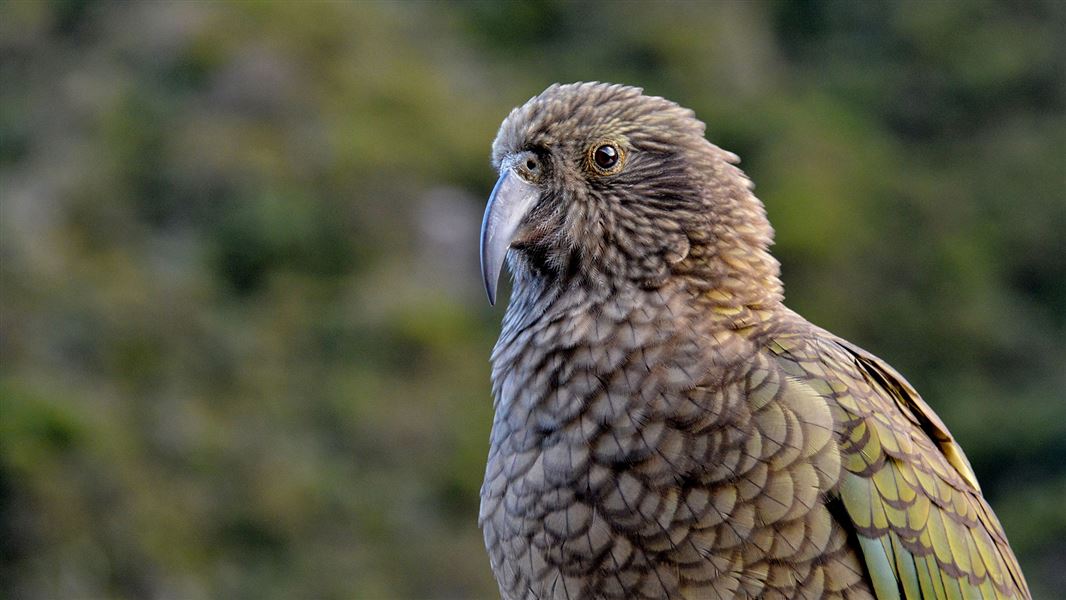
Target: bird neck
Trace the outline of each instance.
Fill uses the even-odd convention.
[[[766,235],[759,226],[709,228],[703,235],[690,235],[686,254],[660,273],[650,276],[643,270],[629,270],[618,264],[586,260],[556,260],[549,266],[539,257],[525,253],[512,253],[513,288],[505,327],[517,331],[537,320],[595,310],[620,298],[638,299],[643,296],[661,297],[665,295],[686,297],[695,309],[687,314],[687,318],[703,321],[721,319],[723,328],[735,329],[744,326],[751,314],[773,312],[782,307],[783,289],[779,276],[779,263],[768,251],[763,240]],[[753,220],[766,222],[760,204]],[[678,314],[680,327],[686,327]]]
[[[783,288],[780,278],[780,265],[759,240],[753,238],[753,232],[738,231],[733,227],[712,233],[704,239],[694,239],[688,256],[673,267],[673,276],[682,280],[697,298],[697,302],[716,307],[729,307],[761,310],[778,308],[783,300]]]
[[[687,230],[690,246],[688,254],[673,266],[673,275],[684,279],[702,300],[716,306],[728,306],[760,310],[774,309],[780,306],[784,296],[780,275],[780,264],[770,253],[774,232],[769,222],[763,203],[754,195],[752,182],[737,165],[739,159],[731,153],[710,145],[712,159],[700,165],[699,174],[703,180],[701,188],[705,209],[702,222]]]

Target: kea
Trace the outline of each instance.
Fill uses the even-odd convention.
[[[962,450],[944,424],[906,379],[878,357],[810,323],[784,305],[778,262],[769,253],[773,232],[737,157],[704,139],[705,126],[692,111],[633,87],[593,82],[551,86],[506,117],[492,146],[492,160],[500,175],[488,201],[481,232],[482,271],[491,303],[505,260],[513,277],[511,297],[491,359],[495,411],[479,517],[493,572],[505,599],[550,598],[846,598],[851,599],[1030,598],[1024,576]]]

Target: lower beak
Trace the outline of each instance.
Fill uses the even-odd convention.
[[[539,196],[539,189],[508,168],[503,173],[495,185],[488,201],[482,224],[480,242],[480,255],[483,278],[490,304],[495,305],[498,280],[506,254],[522,221]]]

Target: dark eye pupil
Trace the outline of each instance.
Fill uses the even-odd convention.
[[[618,160],[618,152],[612,145],[602,145],[595,150],[594,155],[594,162],[601,168],[608,169],[614,166]]]

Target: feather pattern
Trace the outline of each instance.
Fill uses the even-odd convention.
[[[1030,598],[1024,578],[997,519],[982,496],[971,466],[946,427],[906,380],[876,357],[812,325],[785,307],[776,262],[767,250],[773,236],[764,210],[733,156],[708,142],[692,112],[633,88],[594,83],[552,87],[507,117],[493,146],[493,163],[540,191],[528,214],[505,215],[520,226],[508,257],[515,285],[491,362],[495,414],[478,519],[503,598],[879,599]],[[608,175],[589,167],[589,155],[608,143],[623,163]]]
[[[842,500],[859,544],[878,598],[960,597],[965,598],[1028,598],[1028,589],[1001,527],[982,495],[968,460],[943,423],[906,380],[876,356],[814,327],[805,344],[787,351],[778,346],[779,358],[802,366],[808,378],[833,376],[838,433],[844,441],[841,447],[843,468],[835,492]]]

